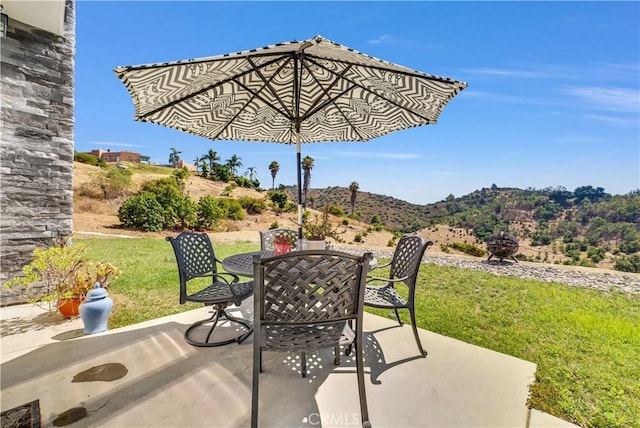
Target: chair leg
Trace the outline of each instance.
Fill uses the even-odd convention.
[[[337,345],[334,349],[334,364],[336,365],[340,365],[341,361],[340,354],[340,347],[338,346]]]
[[[251,419],[251,428],[257,428],[258,424],[259,391],[259,375],[262,370],[262,351],[259,343],[259,339],[254,337],[253,352],[253,365],[252,396]]]
[[[306,355],[305,351],[301,351],[300,355],[301,361],[301,373],[303,378],[306,378],[307,372]]]
[[[404,325],[403,324],[403,323],[399,315],[398,309],[396,309],[398,308],[394,309],[396,318],[400,326]]]
[[[419,351],[422,356],[426,356],[428,354],[427,353],[423,348],[420,341],[416,324],[415,312],[413,307],[411,307],[407,309],[409,309],[412,326],[413,332]]]
[[[364,377],[364,367],[363,348],[362,341],[360,336],[355,342],[356,354],[355,358],[356,362],[357,377],[361,411],[362,423],[363,428],[370,428],[371,424],[369,420]]]
[[[243,319],[229,316],[221,306],[213,307],[213,314],[209,318],[194,323],[188,327],[184,334],[185,340],[188,343],[194,346],[203,347],[212,347],[224,345],[234,342],[241,343],[253,332],[253,328],[250,322]],[[220,341],[210,341],[211,337],[221,317],[231,322],[234,322],[240,325],[244,328],[245,332],[235,337]],[[193,330],[202,325],[211,322],[212,324],[204,342],[198,341],[190,337]]]

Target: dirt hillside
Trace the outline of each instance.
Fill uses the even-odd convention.
[[[162,237],[177,233],[178,231],[144,232],[122,229],[117,216],[117,211],[124,198],[108,200],[91,198],[85,195],[99,193],[99,180],[102,173],[100,168],[81,163],[74,162],[74,233],[81,236]],[[271,210],[259,215],[249,215],[242,221],[224,221],[219,230],[210,234],[214,242],[232,242],[237,240],[259,242],[259,231],[268,229],[275,221],[282,227],[296,229],[296,213],[276,214]],[[367,224],[350,220],[343,237],[346,244],[364,246],[371,248],[391,248],[387,245],[393,236],[390,232],[374,232],[366,233]],[[442,253],[441,246],[458,242],[474,243],[474,237],[469,235],[466,230],[442,225],[419,231],[422,236],[434,242],[434,246],[428,252]],[[186,192],[195,200],[206,195],[221,197],[229,184],[207,180],[197,176],[190,176],[186,184]],[[547,257],[550,262],[562,259],[562,255],[554,254],[550,248],[540,247],[530,247],[527,242],[520,242],[519,252],[532,257]],[[165,172],[135,172],[132,177],[134,192],[146,181],[165,177],[171,172],[168,168]],[[231,197],[249,196],[262,199],[266,194],[250,189],[236,187],[230,193]],[[352,241],[357,234],[363,235],[363,242],[357,244]],[[453,254],[465,256],[462,252],[448,250]],[[340,221],[336,218],[336,224]],[[606,268],[611,266],[600,266]]]

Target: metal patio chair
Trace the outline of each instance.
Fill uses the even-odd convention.
[[[260,235],[261,251],[274,251],[274,239],[276,235],[280,234],[284,234],[292,236],[295,240],[297,247],[298,237],[298,232],[294,230],[283,228],[277,228],[264,231],[260,231]]]
[[[176,237],[167,237],[173,248],[178,267],[180,286],[180,304],[191,302],[201,303],[212,308],[213,313],[209,318],[196,322],[187,328],[184,334],[185,340],[192,345],[202,347],[210,347],[223,345],[235,342],[240,343],[250,335],[253,329],[251,322],[240,318],[230,316],[225,309],[232,304],[239,306],[242,302],[253,294],[253,281],[239,282],[238,276],[228,273],[218,271],[217,265],[222,262],[215,257],[214,250],[208,235],[204,233],[183,232]],[[212,341],[213,333],[221,318],[237,324],[240,330],[240,334],[222,339]],[[204,341],[194,338],[195,328],[208,323],[212,323]],[[203,283],[207,285],[194,292],[190,292],[188,282],[198,278],[211,278]]]
[[[306,376],[305,352],[334,347],[335,364],[339,364],[340,346],[345,345],[349,351],[355,344],[355,358],[363,426],[369,426],[364,379],[364,368],[362,336],[363,297],[369,263],[373,256],[370,252],[360,256],[329,250],[309,250],[292,252],[279,256],[266,258],[254,257],[254,279],[255,283],[254,310],[255,331],[254,336],[252,410],[252,427],[257,427],[259,395],[259,374],[262,370],[262,351],[288,351],[301,352],[303,377]]]
[[[370,275],[367,280],[364,301],[365,306],[394,310],[397,321],[403,325],[398,312],[399,309],[407,309],[410,315],[414,337],[420,352],[423,356],[427,354],[422,347],[419,337],[416,324],[414,303],[416,283],[420,265],[425,251],[433,242],[424,239],[418,235],[405,235],[398,240],[391,262],[379,265],[373,270],[390,266],[389,276],[385,278]],[[399,294],[395,286],[402,285],[406,286],[406,299]]]

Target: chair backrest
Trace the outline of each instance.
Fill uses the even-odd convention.
[[[266,258],[254,257],[255,311],[254,316],[258,325],[263,324],[319,324],[354,319],[361,325],[363,299],[367,273],[372,254],[366,252],[362,257],[332,250],[308,250],[291,252],[280,256]]]
[[[217,269],[215,255],[210,239],[206,233],[183,232],[175,237],[167,237],[166,240],[170,242],[173,248],[178,267],[180,282],[180,298],[182,303],[183,297],[186,293],[186,282],[196,277],[213,276],[217,273]]]
[[[277,228],[264,231],[260,231],[261,251],[274,251],[274,239],[276,235],[281,234],[285,234],[293,237],[295,241],[297,247],[298,232],[294,230],[283,228]]]
[[[412,294],[415,286],[420,265],[424,254],[428,246],[432,245],[432,241],[427,241],[419,235],[405,235],[400,238],[396,246],[391,263],[389,279],[406,278],[403,282],[409,289]]]

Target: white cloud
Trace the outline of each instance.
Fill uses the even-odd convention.
[[[463,69],[462,71],[467,73],[474,74],[478,74],[503,77],[528,78],[543,78],[549,77],[549,73],[546,73],[542,71],[515,69],[489,68],[481,68]]]
[[[640,109],[640,91],[635,89],[615,87],[598,87],[593,86],[589,87],[569,87],[564,89],[563,92],[569,95],[577,98],[584,102],[588,103],[591,107],[606,110],[624,112],[630,112],[637,113]]]
[[[360,152],[341,151],[336,153],[336,156],[345,157],[371,158],[388,159],[416,159],[421,157],[421,155],[417,153],[394,153],[372,152],[368,152],[364,151]]]
[[[113,142],[95,141],[91,141],[86,143],[86,145],[93,146],[97,146],[98,148],[109,147],[123,147],[140,148],[144,148],[145,146],[143,145],[127,143]]]
[[[382,35],[376,39],[372,39],[367,41],[367,43],[371,44],[376,45],[380,44],[386,41],[391,37],[387,35]]]

